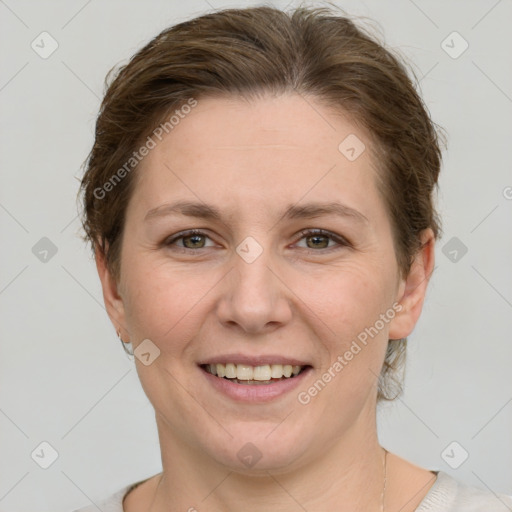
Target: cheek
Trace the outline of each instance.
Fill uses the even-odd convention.
[[[330,280],[325,280],[323,291],[317,283],[311,282],[304,296],[317,296],[317,305],[310,308],[315,311],[327,327],[323,328],[328,356],[323,361],[320,371],[322,381],[329,389],[322,400],[332,403],[333,410],[337,414],[350,403],[363,403],[376,382],[386,352],[388,327],[391,314],[387,323],[381,320],[381,314],[385,314],[391,306],[390,282],[376,265],[347,266],[332,273]]]
[[[183,271],[183,268],[171,268],[165,264],[152,265],[149,259],[141,256],[136,259],[132,259],[133,264],[127,267],[124,298],[126,321],[136,343],[140,340],[149,338],[162,349],[169,350],[193,336],[193,327],[205,313],[202,309],[206,303],[205,299],[208,291],[212,289],[218,280],[213,274],[204,272],[201,274]],[[143,261],[147,263],[143,268],[139,263]],[[173,340],[177,343],[168,343]]]
[[[349,335],[355,335],[370,324],[374,323],[389,305],[389,301],[391,297],[390,286],[381,273],[375,268],[369,265],[347,265],[331,272],[321,280],[313,280],[309,282],[309,287],[304,287],[304,297],[308,297],[308,303],[311,303],[311,298],[316,297],[316,305],[311,308],[319,312],[336,334],[343,334],[343,340]]]

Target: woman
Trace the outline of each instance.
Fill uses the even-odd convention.
[[[166,29],[135,55],[108,86],[96,127],[96,138],[83,180],[85,230],[94,250],[106,308],[121,341],[132,347],[141,384],[154,408],[162,455],[163,473],[125,487],[102,503],[103,511],[287,511],[302,510],[399,511],[504,511],[512,508],[512,498],[463,485],[445,473],[429,471],[386,451],[377,440],[376,403],[398,395],[406,340],[418,320],[434,264],[434,247],[441,230],[432,199],[442,161],[438,134],[401,61],[351,21],[326,9],[297,9],[289,14],[267,7],[219,11]]]

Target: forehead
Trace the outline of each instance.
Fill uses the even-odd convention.
[[[312,98],[294,94],[268,96],[250,101],[235,97],[199,98],[197,105],[186,115],[181,116],[178,123],[162,138],[139,165],[139,184],[136,189],[148,209],[160,201],[164,202],[172,195],[202,200],[205,195],[217,194],[225,203],[258,201],[258,203],[295,202],[307,194],[309,200],[336,200],[345,197],[357,203],[375,191],[374,166],[369,150],[370,142],[366,132],[346,118],[321,105]]]
[[[181,118],[172,130],[173,137],[168,137],[169,147],[182,146],[187,147],[194,146],[193,156],[208,149],[246,151],[264,149],[292,149],[296,152],[323,154],[336,158],[340,155],[338,144],[349,135],[357,136],[361,142],[369,142],[367,135],[360,127],[356,127],[346,116],[341,114],[335,115],[333,109],[328,109],[314,98],[291,93],[277,96],[267,95],[261,98],[249,100],[235,96],[209,97],[200,99],[195,108]]]

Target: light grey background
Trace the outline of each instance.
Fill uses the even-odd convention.
[[[107,71],[117,62],[125,62],[134,52],[166,26],[217,8],[256,4],[218,0],[170,1],[55,1],[37,2],[0,0],[1,73],[0,78],[0,174],[0,224],[2,244],[0,272],[0,461],[0,511],[69,511],[111,494],[122,486],[160,472],[160,456],[153,411],[140,386],[134,366],[123,351],[104,310],[99,281],[88,249],[80,239],[75,198],[82,164],[93,142],[93,129]],[[512,495],[512,340],[512,179],[510,149],[512,138],[512,1],[337,1],[349,13],[368,16],[380,24],[386,41],[411,59],[421,81],[421,91],[435,121],[447,129],[450,144],[444,160],[439,201],[445,232],[437,247],[435,270],[421,320],[410,339],[405,396],[379,410],[379,434],[384,447],[425,468],[444,471],[472,485]],[[60,454],[48,469],[42,469],[30,455],[45,440]],[[30,46],[46,30],[60,45],[48,59],[41,58]],[[449,55],[440,45],[455,30],[470,44],[457,59]],[[59,251],[44,263],[31,251],[40,238],[48,237]],[[455,236],[469,249],[453,263],[443,252],[443,247]],[[466,450],[470,457],[456,470],[440,455],[452,441],[459,443],[448,458],[453,463]],[[462,48],[462,39],[447,39],[452,53]],[[272,3],[283,8],[287,1]]]

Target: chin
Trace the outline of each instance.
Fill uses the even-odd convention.
[[[298,436],[296,432],[290,432],[286,421],[281,424],[275,422],[262,424],[258,422],[249,423],[245,422],[236,428],[227,426],[225,427],[234,436],[226,441],[225,437],[222,445],[204,447],[210,453],[212,458],[232,471],[245,474],[268,476],[267,472],[278,472],[287,471],[299,466],[309,443],[305,436]]]

